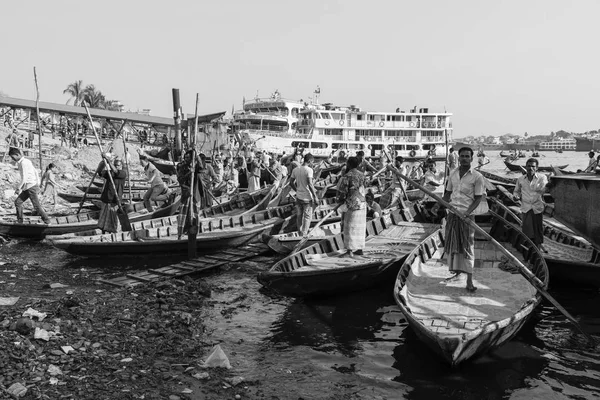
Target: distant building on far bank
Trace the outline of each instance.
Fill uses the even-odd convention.
[[[545,151],[566,150],[576,150],[576,143],[575,139],[571,138],[566,138],[556,137],[548,141],[541,142],[539,146],[539,150]]]

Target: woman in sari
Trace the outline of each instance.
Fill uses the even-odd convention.
[[[344,239],[344,244],[347,251],[344,257],[352,257],[355,255],[362,255],[365,246],[366,224],[366,214],[367,210],[365,196],[365,176],[358,168],[360,163],[357,157],[350,157],[347,162],[345,175],[341,179],[338,188],[338,197],[341,207],[344,211],[342,219],[342,227]]]

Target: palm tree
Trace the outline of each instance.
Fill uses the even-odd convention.
[[[105,108],[105,103],[106,99],[102,92],[96,89],[94,85],[87,85],[83,92],[83,99],[87,104],[91,108]]]
[[[72,96],[67,102],[68,105],[73,98],[74,100],[73,106],[79,106],[84,99],[84,95],[83,80],[78,80],[69,84],[63,92],[63,94],[68,94]]]

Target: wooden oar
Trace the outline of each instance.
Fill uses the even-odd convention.
[[[454,206],[447,202],[437,195],[419,184],[413,181],[396,170],[395,173],[401,178],[414,185],[434,199],[440,204],[445,207],[471,226],[475,230],[491,242],[510,260],[518,267],[521,274],[526,279],[536,288],[541,295],[551,303],[583,334],[592,342],[596,342],[589,334],[584,331],[574,317],[569,313],[543,288],[543,283],[526,267],[521,262],[521,261],[505,248],[471,219],[466,217],[456,210]]]
[[[110,183],[114,191],[117,202],[118,208],[122,212],[124,219],[122,226],[124,231],[131,231],[132,229],[130,221],[128,216],[123,207],[116,188],[111,172],[110,165],[103,152],[102,146],[91,116],[91,115],[87,106],[84,101],[84,106],[94,133],[96,141],[102,157],[108,170],[108,175]]]
[[[490,163],[492,161],[489,161],[485,163],[481,165],[480,165],[477,167],[474,168],[477,170],[478,170],[484,166]]]
[[[294,253],[301,249],[304,244],[308,241],[312,233],[317,229],[332,215],[339,209],[343,203],[339,203],[341,204],[336,205],[336,207],[327,213],[300,241],[294,248],[291,253]]]
[[[82,200],[81,200],[77,211],[76,214],[79,214],[84,204],[89,190],[98,174],[98,171],[96,170],[88,186],[83,195]],[[130,197],[131,199],[131,195],[130,193]],[[105,152],[101,153],[104,154],[104,153]]]

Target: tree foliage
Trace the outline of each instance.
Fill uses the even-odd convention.
[[[92,84],[84,86],[82,79],[69,84],[62,94],[68,94],[72,97],[67,102],[68,105],[72,100],[74,106],[83,106],[83,101],[91,108],[95,108],[106,109],[112,111],[122,111],[122,105],[116,100],[107,100],[104,94]]]

